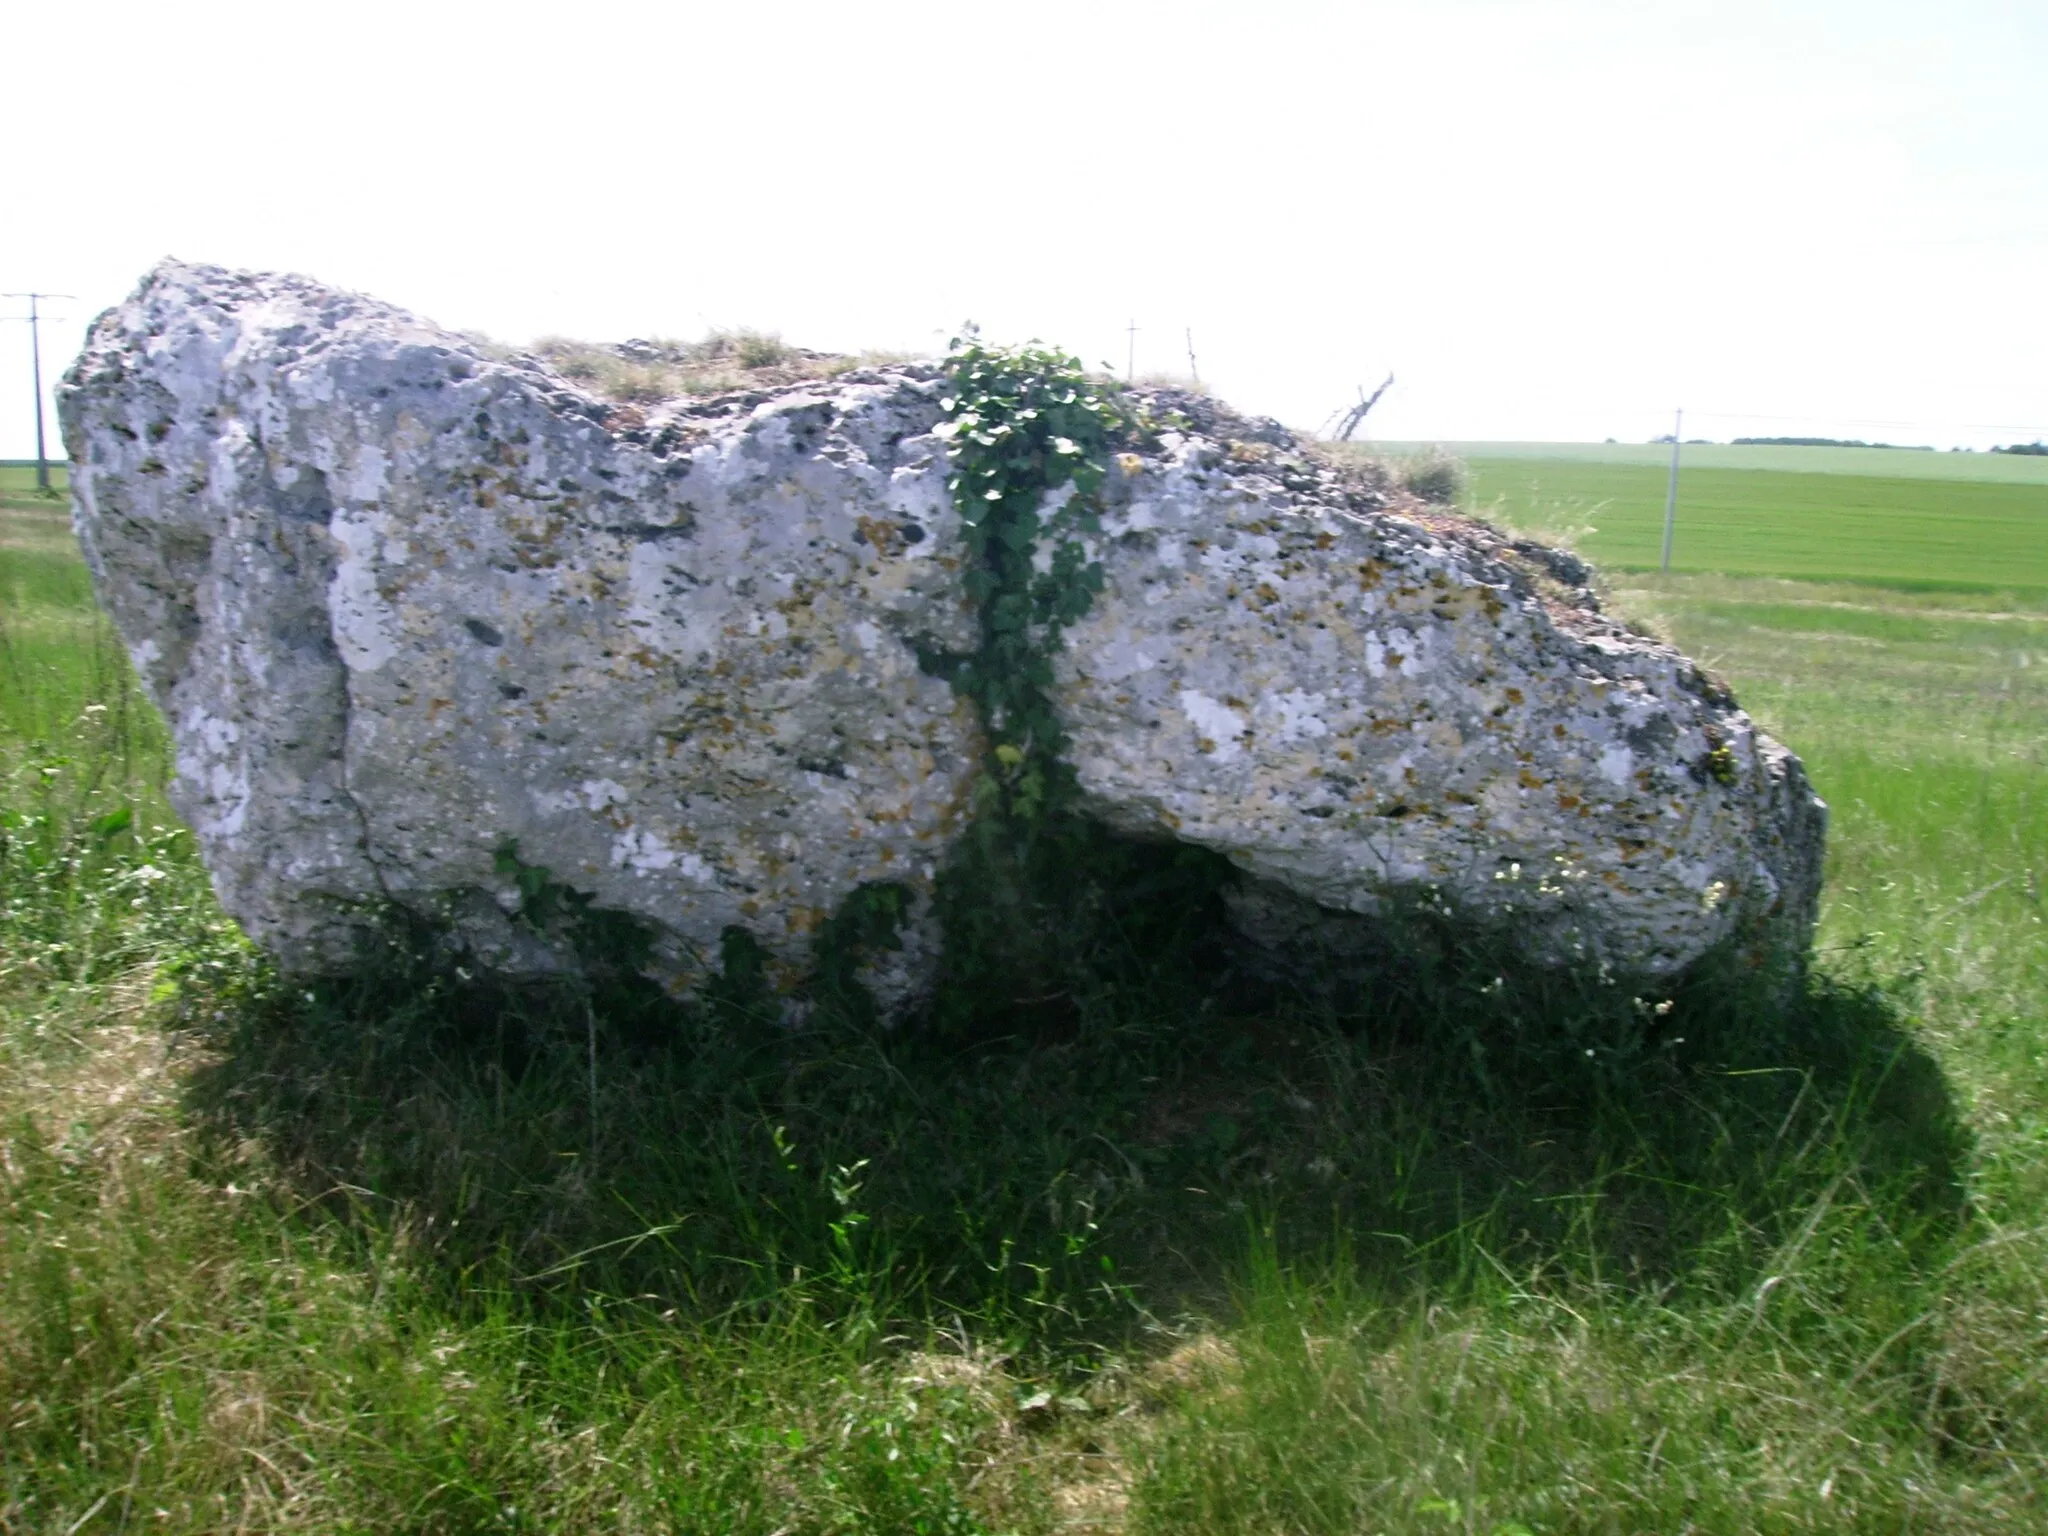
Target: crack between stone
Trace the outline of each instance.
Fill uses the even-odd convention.
[[[354,813],[360,830],[362,855],[382,898],[387,902],[396,902],[373,850],[373,839],[366,810],[355,794],[349,781],[348,744],[354,703],[348,685],[348,671],[346,663],[342,661],[343,679],[341,731],[341,751],[338,758],[338,782],[341,793]]]

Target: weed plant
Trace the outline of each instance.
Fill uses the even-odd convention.
[[[1456,507],[1466,496],[1469,486],[1469,475],[1463,463],[1439,449],[1432,449],[1416,456],[1397,460],[1393,464],[1399,484],[1406,490],[1427,504]]]
[[[835,376],[861,366],[908,361],[904,354],[869,351],[854,356],[820,352],[789,345],[778,335],[745,328],[714,330],[694,343],[663,339],[606,345],[553,336],[536,340],[533,350],[560,373],[607,398],[630,404],[649,404],[682,396],[700,396],[770,387]]]
[[[388,933],[351,979],[308,985],[278,978],[221,915],[163,793],[169,751],[42,503],[11,500],[0,545],[0,1530],[1487,1532],[1982,1531],[2039,1528],[2048,1478],[2048,1054],[2042,1049],[2045,621],[2037,610],[1796,584],[1676,578],[1616,594],[1721,669],[1805,753],[1836,813],[1827,916],[1812,977],[1788,1007],[1710,973],[1665,996],[1528,973],[1448,940],[1366,977],[1340,1001],[1236,979],[1191,871],[1160,874],[1186,902],[1103,901],[1055,954],[1057,1005],[961,987],[946,1026],[885,1031],[827,998],[808,1029],[786,1030],[733,956],[724,986],[687,1009],[633,988],[507,988],[426,963],[406,933]]]

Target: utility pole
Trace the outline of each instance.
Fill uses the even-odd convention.
[[[1129,346],[1127,358],[1127,383],[1134,381],[1135,365],[1135,336],[1138,330],[1134,318],[1127,327]]]
[[[1666,573],[1670,572],[1673,549],[1675,514],[1679,471],[1683,413],[1681,408],[1676,411],[1673,435],[1663,534],[1661,570]]]
[[[1191,379],[1196,385],[1200,383],[1195,351],[1193,346],[1191,328],[1186,328],[1186,343]]]
[[[32,369],[35,409],[37,476],[38,491],[46,492],[50,490],[40,369],[39,326],[39,300],[46,297],[75,299],[76,295],[28,292],[6,294],[5,298],[24,297],[30,299],[30,314],[26,317],[31,332]]]

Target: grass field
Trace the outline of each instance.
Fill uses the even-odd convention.
[[[1895,449],[1689,443],[1682,448],[1682,468],[1774,471],[1803,474],[1835,474],[1892,479],[1972,480],[2015,485],[2048,485],[2048,457],[1981,452],[1957,453]],[[1361,452],[1403,459],[1437,448],[1467,462],[1539,460],[1667,469],[1670,456],[1669,444],[1480,442],[1435,444],[1390,442],[1363,446]]]
[[[1465,959],[1389,971],[1338,1014],[1303,999],[1211,999],[1166,955],[1111,955],[1057,1026],[879,1038],[832,1017],[795,1036],[756,1016],[740,991],[661,1019],[462,987],[391,956],[351,985],[284,987],[221,917],[162,794],[166,742],[92,608],[59,510],[10,488],[0,511],[0,1531],[469,1531],[1355,1533],[1999,1532],[2048,1528],[2048,584],[2025,550],[1917,536],[1912,495],[1857,476],[1750,473],[1766,484],[1731,488],[1715,573],[1615,574],[1610,599],[1726,675],[1758,718],[1801,750],[1835,813],[1815,976],[1786,1008],[1709,976],[1655,1007]],[[1479,460],[1481,498],[1552,530],[1594,507],[1586,550],[1637,537],[1620,495],[1567,462],[1524,501]],[[1804,517],[1867,530],[1848,547],[1772,534],[1777,481],[1809,487]],[[1982,529],[2025,532],[2028,504],[1970,503]],[[1832,546],[1843,558],[1773,570],[1766,562]]]
[[[1680,478],[1673,570],[1875,582],[1893,587],[2048,590],[2048,470],[2039,458],[1865,450],[1688,447]],[[1590,445],[1568,458],[1563,444],[1538,457],[1521,445],[1514,455],[1467,457],[1471,505],[1496,520],[1572,541],[1581,552],[1609,569],[1641,571],[1660,567],[1668,466],[1641,457],[1655,447],[1631,446],[1624,461],[1617,446]],[[1879,474],[1871,466],[1907,462],[1955,471],[1948,477]],[[2021,466],[2003,479],[1982,478],[1984,465]],[[1813,467],[1794,471],[1775,466],[1809,455]]]

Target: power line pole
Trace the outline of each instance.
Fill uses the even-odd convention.
[[[1661,568],[1664,573],[1670,572],[1673,549],[1675,514],[1679,471],[1683,413],[1681,408],[1676,411],[1672,444],[1663,535]]]
[[[30,314],[26,317],[31,332],[32,369],[35,409],[37,476],[38,491],[48,492],[50,488],[46,444],[40,364],[39,329],[39,300],[46,297],[75,299],[76,295],[32,292],[6,294],[5,297],[27,297],[30,301]]]
[[[1134,381],[1135,365],[1135,336],[1138,330],[1134,318],[1127,326],[1129,346],[1127,358],[1127,383]]]
[[[1186,343],[1191,379],[1196,385],[1200,383],[1199,374],[1196,361],[1196,356],[1192,341],[1191,327],[1186,329]]]

